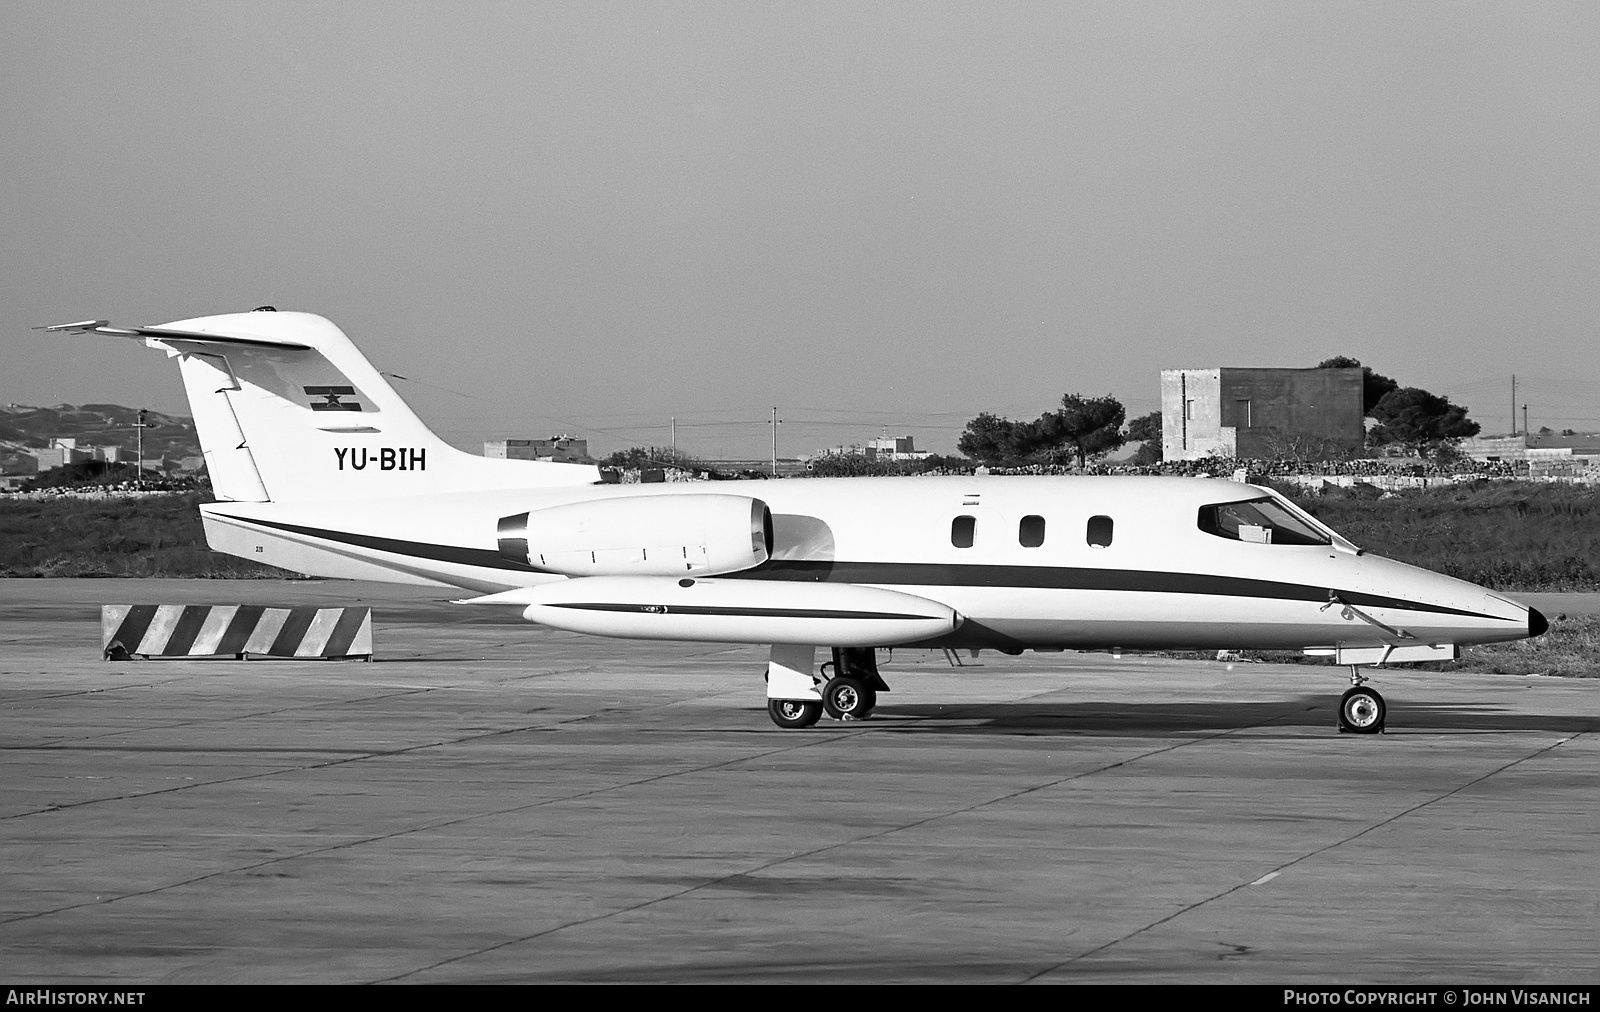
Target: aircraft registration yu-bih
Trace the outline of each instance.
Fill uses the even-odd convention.
[[[1339,711],[1340,730],[1375,733],[1385,724],[1385,703],[1356,666],[1454,658],[1461,646],[1537,636],[1548,627],[1541,613],[1474,585],[1366,553],[1270,489],[1214,479],[1044,476],[805,479],[751,484],[606,484],[596,466],[477,457],[446,444],[427,428],[342,332],[322,316],[257,310],[124,330],[93,320],[41,329],[133,338],[178,359],[217,501],[199,508],[211,549],[312,575],[446,586],[475,592],[465,603],[516,606],[527,620],[566,630],[616,637],[753,643],[771,647],[765,680],[769,715],[781,728],[807,728],[820,718],[865,719],[887,688],[875,662],[878,648],[1024,649],[1287,649],[1327,655],[1353,672]]]

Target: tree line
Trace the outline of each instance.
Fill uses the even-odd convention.
[[[1162,420],[1160,410],[1126,421],[1125,408],[1115,396],[1087,397],[1081,394],[1066,394],[1059,408],[1031,420],[1013,420],[985,412],[968,422],[956,445],[963,455],[991,466],[1070,465],[1083,466],[1132,442],[1140,443],[1131,463],[1152,464],[1162,461]],[[1450,453],[1459,439],[1476,435],[1481,426],[1467,417],[1467,409],[1419,387],[1406,387],[1347,356],[1337,356],[1321,362],[1316,368],[1361,368],[1363,375],[1363,414],[1376,422],[1366,434],[1366,445],[1372,449],[1396,445],[1426,458]]]
[[[1159,410],[1136,419],[1124,429],[1125,408],[1115,396],[1087,397],[1080,394],[1066,394],[1057,410],[1044,413],[1034,421],[1016,421],[985,412],[968,422],[956,445],[960,453],[991,466],[1084,464],[1123,447],[1130,440],[1144,442],[1147,448],[1153,443],[1156,460],[1160,460],[1161,418]]]
[[[1452,448],[1458,440],[1477,435],[1482,427],[1467,417],[1468,407],[1452,404],[1448,399],[1418,387],[1401,387],[1398,382],[1347,356],[1337,356],[1319,363],[1318,368],[1360,368],[1363,372],[1363,412],[1377,423],[1367,434],[1367,445],[1372,448],[1398,444],[1408,451],[1424,457],[1435,456]]]
[[[818,458],[811,471],[820,476],[914,473],[967,466],[973,461],[989,466],[1012,467],[1038,465],[1083,467],[1131,443],[1139,444],[1130,462],[1138,466],[1162,462],[1162,416],[1159,409],[1129,420],[1122,402],[1110,394],[1096,397],[1075,393],[1063,395],[1059,407],[1032,420],[1014,420],[985,412],[968,421],[956,444],[961,458],[937,457],[915,462],[879,462],[848,456]],[[1375,421],[1366,434],[1366,446],[1376,449],[1395,445],[1425,458],[1450,456],[1458,440],[1478,434],[1480,425],[1466,416],[1468,409],[1419,387],[1405,387],[1349,356],[1336,356],[1320,362],[1316,368],[1360,368],[1363,376],[1363,414]],[[666,467],[706,470],[707,466],[675,448],[637,447],[612,454],[600,465],[619,468]]]

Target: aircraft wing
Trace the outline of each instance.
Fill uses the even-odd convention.
[[[734,579],[680,579],[656,576],[591,576],[543,584],[456,602],[462,604],[506,604],[522,606],[525,619],[565,630],[617,637],[747,643],[826,644],[849,647],[901,645],[947,636],[962,624],[963,618],[947,605],[903,592],[852,584],[769,582]]]

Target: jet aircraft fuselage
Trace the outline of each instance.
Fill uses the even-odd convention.
[[[940,476],[915,478],[795,479],[765,482],[598,485],[379,499],[356,512],[343,502],[297,505],[218,503],[203,508],[209,536],[221,550],[292,568],[307,568],[310,551],[327,557],[316,568],[325,575],[411,577],[490,594],[571,580],[501,553],[497,527],[501,517],[629,497],[654,504],[672,496],[714,494],[756,497],[772,511],[773,543],[768,559],[739,572],[702,575],[686,565],[683,576],[771,585],[860,585],[894,590],[943,603],[963,619],[958,627],[922,645],[995,648],[1212,648],[1288,649],[1384,646],[1393,637],[1358,614],[1411,634],[1396,645],[1485,642],[1529,636],[1529,609],[1478,586],[1365,553],[1296,511],[1270,490],[1221,480],[1130,477]],[[1233,530],[1204,529],[1208,510],[1251,501],[1273,506],[1279,518],[1296,521],[1295,541],[1265,523],[1249,542]],[[681,638],[663,621],[658,638]],[[628,575],[624,565],[602,575]]]
[[[1101,648],[1291,649],[1326,654],[1351,665],[1448,659],[1463,645],[1537,636],[1546,626],[1538,612],[1477,586],[1365,553],[1269,488],[1209,478],[974,476],[607,484],[594,466],[486,459],[450,447],[429,430],[338,328],[313,314],[253,311],[126,330],[92,320],[48,329],[135,338],[178,359],[218,502],[201,507],[208,541],[217,550],[307,574],[441,585],[471,592],[467,603],[518,607],[528,620],[599,635],[771,644],[766,681],[770,713],[782,727],[806,727],[823,711],[845,719],[869,717],[883,683],[874,649],[911,646],[1002,650]],[[1384,704],[1358,674],[1341,704],[1341,727],[1381,730]]]

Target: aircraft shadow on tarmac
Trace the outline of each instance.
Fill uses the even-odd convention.
[[[1191,735],[1250,729],[1335,731],[1339,696],[1303,696],[1272,702],[1110,703],[1103,702],[1013,703],[896,706],[886,701],[866,727],[899,733],[1140,736]],[[1390,701],[1386,722],[1391,733],[1537,731],[1563,733],[1600,731],[1600,716],[1517,712],[1473,701],[1419,703]]]

